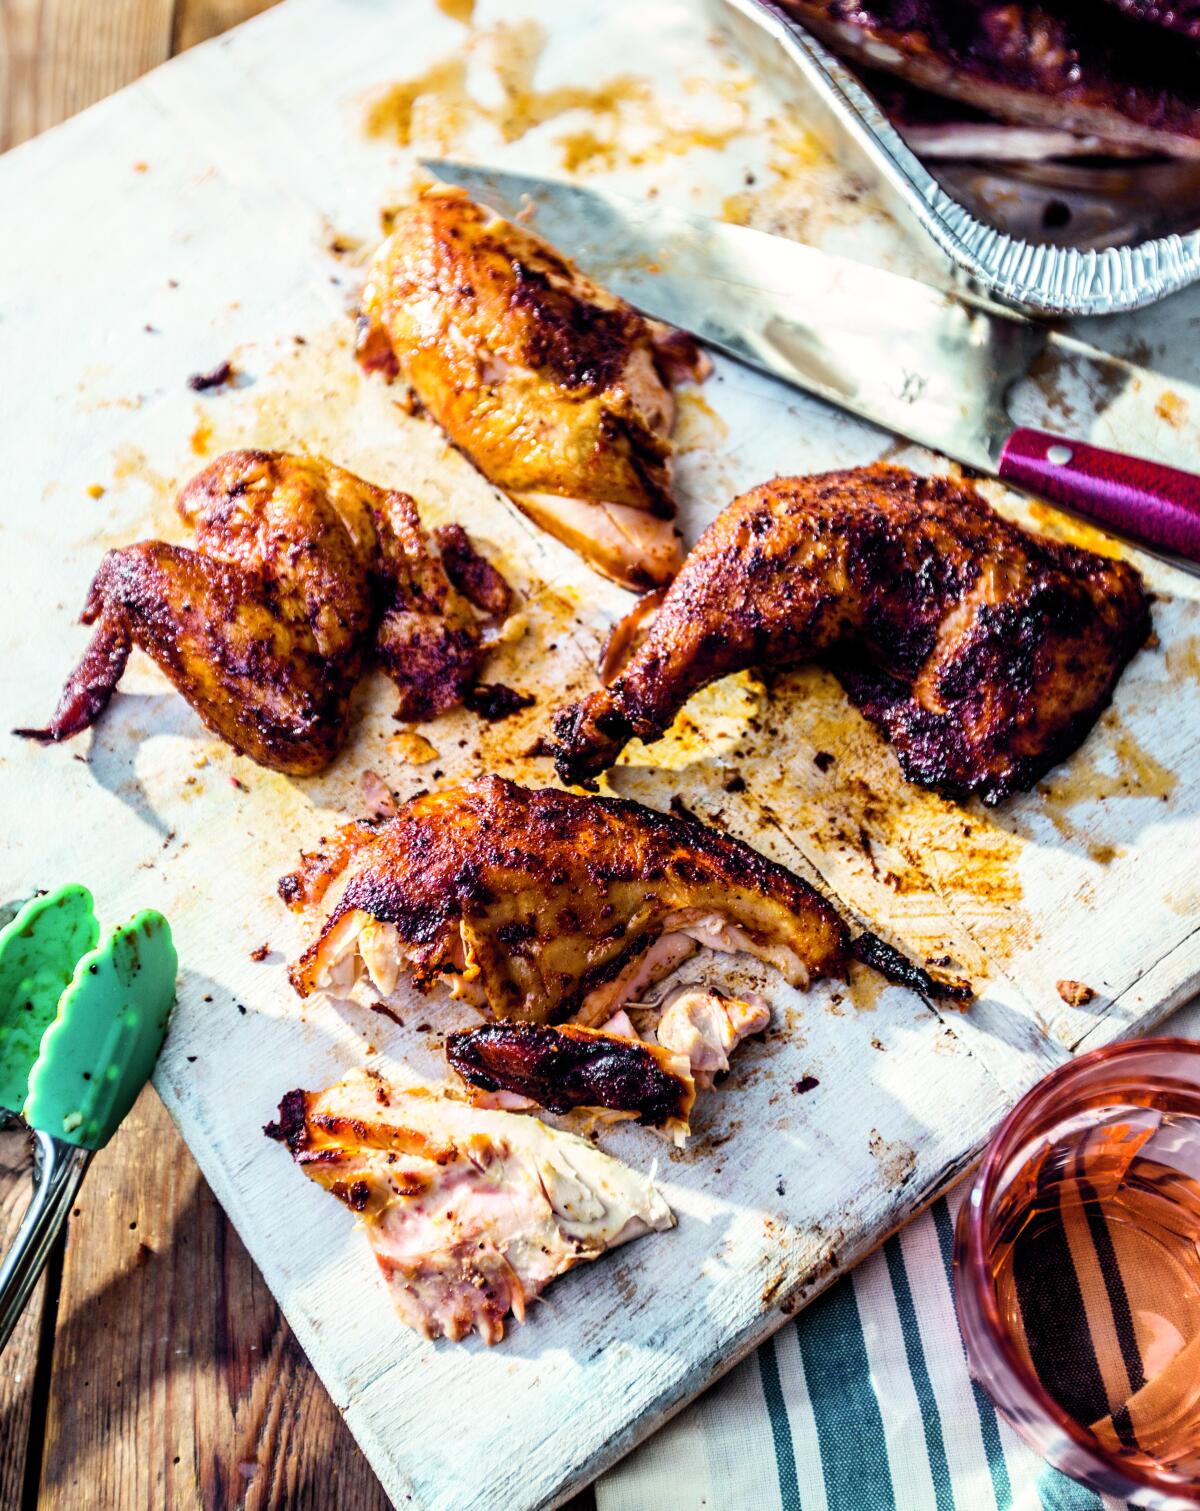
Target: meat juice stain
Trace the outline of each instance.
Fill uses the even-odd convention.
[[[876,971],[856,962],[851,962],[848,969],[848,994],[851,1003],[857,1011],[874,1011],[879,997],[888,985],[886,979]]]
[[[1024,1360],[1054,1399],[1113,1454],[1200,1475],[1200,1115],[1140,1106],[1109,1106],[1081,1113],[1037,1137],[1013,1162],[1018,1170],[998,1210],[987,1255],[1002,1322]]]
[[[729,426],[706,400],[701,392],[685,389],[676,393],[676,419],[671,439],[678,453],[702,449],[715,449],[728,438]]]
[[[1111,709],[1103,716],[1088,742],[1098,742],[1103,731],[1108,733],[1114,763],[1112,768],[1099,764],[1096,744],[1087,742],[1036,789],[1042,800],[1042,810],[1062,838],[1086,851],[1097,864],[1109,864],[1119,852],[1115,844],[1081,827],[1069,814],[1076,805],[1130,797],[1168,800],[1178,786],[1178,776],[1144,749]]]
[[[651,79],[623,72],[596,85],[536,87],[535,76],[547,36],[534,20],[522,20],[472,32],[465,49],[441,58],[420,74],[391,86],[369,103],[364,120],[365,134],[404,146],[421,145],[448,152],[479,124],[490,125],[504,142],[512,142],[572,111],[596,116],[596,124],[560,137],[563,166],[575,173],[660,161],[695,149],[722,149],[747,128],[747,110],[737,97],[749,84],[744,78],[724,80],[706,89],[709,98],[694,120],[683,125],[665,113]],[[481,55],[489,62],[501,97],[497,105],[484,105],[471,94],[467,82],[470,57]],[[637,126],[640,144],[635,150],[618,146],[618,128],[627,121]],[[724,123],[713,123],[724,104]]]
[[[1168,672],[1173,679],[1189,678],[1200,682],[1200,635],[1193,635],[1167,649],[1165,659]]]
[[[1056,540],[1073,545],[1111,559],[1123,559],[1126,553],[1121,543],[1113,537],[1094,527],[1071,517],[1038,500],[1029,503],[1029,513],[1038,530]],[[985,492],[993,500],[996,495],[985,488]]]

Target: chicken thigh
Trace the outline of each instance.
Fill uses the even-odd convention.
[[[573,784],[595,776],[612,764],[629,739],[657,740],[692,693],[728,673],[751,667],[775,668],[820,657],[835,671],[852,700],[893,745],[908,779],[959,796],[977,792],[987,803],[1029,786],[1080,743],[1110,699],[1121,670],[1150,633],[1149,600],[1139,573],[1129,564],[1031,534],[1000,517],[969,485],[878,465],[813,477],[776,479],[734,500],[702,535],[638,640],[627,635],[626,660],[609,684],[556,714],[553,747],[560,778]]]

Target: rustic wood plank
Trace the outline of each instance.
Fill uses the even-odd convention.
[[[87,0],[0,0],[0,23],[4,44],[0,57],[0,151],[9,148],[68,117],[127,84],[170,56],[175,0],[106,0],[102,6]]]
[[[81,1191],[66,1250],[48,1407],[39,1504],[50,1510],[87,1504],[317,1508],[333,1505],[358,1511],[381,1511],[389,1504],[226,1218],[202,1179],[155,1094],[147,1089],[112,1144],[97,1157]]]
[[[15,1507],[21,1503],[34,1402],[34,1380],[38,1352],[45,1281],[38,1284],[4,1352],[3,1368],[0,1372],[0,1506]],[[30,1195],[31,1143],[23,1127],[15,1125],[0,1129],[0,1251],[6,1251],[12,1241]],[[35,1438],[40,1430],[40,1423],[33,1423]]]
[[[186,966],[179,1017],[158,1078],[224,1196],[398,1497],[415,1481],[427,1506],[533,1504],[594,1470],[781,1319],[783,1312],[953,1174],[1034,1065],[1025,1000],[1015,991],[946,1026],[895,991],[855,1004],[825,992],[777,1000],[780,1041],[749,1049],[712,1115],[715,1140],[662,1173],[682,1218],[677,1234],[566,1281],[503,1351],[429,1350],[399,1330],[366,1252],[339,1211],[323,1209],[258,1133],[272,1095],[378,1053],[398,1062],[429,1053],[421,1035],[317,1003],[299,1027],[281,999],[281,956],[298,945],[295,927],[263,904],[300,837],[359,802],[358,772],[385,757],[391,700],[368,707],[339,772],[303,791],[203,746],[176,702],[133,680],[80,763],[63,751],[12,755],[23,799],[54,784],[52,822],[31,803],[14,804],[14,855],[30,874],[54,862],[47,834],[80,832],[62,817],[85,814],[106,917],[154,897],[171,915]],[[34,448],[14,462],[12,515],[77,599],[93,566],[97,530],[128,540],[196,451],[197,410],[182,381],[201,349],[253,355],[256,382],[200,415],[220,444],[304,442],[415,491],[423,506],[476,520],[522,579],[543,587],[515,680],[548,692],[590,658],[611,594],[535,538],[415,419],[406,430],[382,390],[361,388],[343,345],[326,371],[314,370],[327,321],[346,332],[346,268],[313,277],[332,217],[367,241],[397,181],[397,161],[365,140],[348,101],[378,87],[381,58],[395,47],[389,10],[302,0],[227,48],[207,49],[97,122],[10,166],[13,203],[38,206],[36,247],[0,248],[15,288],[33,279],[26,351],[39,356],[56,333],[90,387],[78,412],[39,413],[39,388],[17,396],[14,424],[71,437],[48,477]],[[117,1351],[86,1398],[91,1437],[61,1455],[52,1434],[46,1464],[107,1489],[174,1489],[181,1500],[236,1491],[227,1466],[270,1416],[245,1355],[259,1314],[215,1297],[211,1274],[152,1247],[140,1270],[115,1272],[115,1287],[155,1284],[200,1319],[186,1325],[160,1306],[144,1316],[119,1293]],[[796,470],[874,457],[879,441],[725,367],[708,392],[725,441],[703,467],[684,459],[685,525],[693,535],[716,505],[783,459]],[[781,859],[834,873],[874,922],[879,851],[868,834],[861,867],[839,861],[842,829],[795,849],[812,828],[793,791],[773,830],[762,830],[749,798],[727,814]],[[581,83],[625,71],[638,7],[605,2],[601,24],[571,27],[576,8],[560,10],[552,42],[558,75]],[[711,37],[681,0],[658,9],[638,56],[659,94],[715,65]],[[79,638],[66,609],[45,619],[47,644],[29,645],[28,625],[42,607],[15,581],[8,662],[48,700]],[[761,164],[763,101],[756,130],[691,170],[669,136],[671,194],[718,206]],[[448,719],[436,733],[451,774],[488,766],[518,773],[533,730],[478,735]],[[669,769],[621,770],[661,806],[675,789],[726,792],[720,766],[735,740],[727,731]],[[204,1328],[221,1370],[234,1377],[216,1420],[222,1467],[205,1478],[189,1348]],[[141,1198],[181,1245],[203,1228],[182,1162]],[[124,235],[164,284],[148,310],[146,280],[127,286],[107,272]],[[1096,916],[1107,902],[1166,891],[1162,877],[1116,887],[1107,872],[1087,879]],[[78,1410],[79,1382],[96,1361],[82,1345],[64,1361],[60,1431]],[[181,1431],[189,1465],[170,1484],[118,1473],[125,1456],[173,1466]],[[508,138],[515,161],[532,172],[561,168],[557,144]],[[78,318],[70,307],[92,275],[107,319]],[[1178,892],[1164,899],[1154,939],[1178,944]],[[40,536],[26,503],[54,489],[53,534]],[[126,1346],[153,1365],[132,1412]],[[1177,839],[1196,817],[1184,779],[1169,814]],[[1001,1037],[1026,1063],[987,1081]],[[98,1425],[112,1403],[112,1471],[99,1464]],[[638,1164],[652,1157],[638,1129],[612,1139]],[[854,200],[856,250],[883,226]],[[150,133],[159,151],[150,176],[127,171]],[[981,935],[992,915],[967,895],[963,928]],[[1039,814],[1046,854],[1058,863],[1066,836]],[[853,729],[830,741],[841,773],[854,762]],[[1163,646],[1183,656],[1184,592]],[[820,1087],[797,1108],[786,1088],[816,1070]],[[1110,970],[1116,998],[1138,964],[1122,952]],[[1170,688],[1175,728],[1196,728],[1180,689]],[[776,1148],[815,1178],[784,1185]],[[1155,959],[1150,933],[1104,928]],[[255,1496],[285,1495],[261,1470],[244,1478]],[[1138,821],[1161,855],[1162,809]],[[824,812],[835,796],[810,782],[802,796]],[[914,845],[911,817],[899,807],[887,816]],[[167,1389],[175,1416],[144,1405]],[[936,894],[925,911],[935,928],[947,909]],[[427,63],[449,23],[429,27]],[[1027,890],[1039,918],[1052,889]],[[92,487],[108,480],[101,527]],[[280,110],[283,81],[304,107]],[[880,790],[900,800],[890,761]],[[448,1400],[463,1430],[444,1432]],[[273,960],[256,960],[269,926]],[[286,370],[271,341],[288,340]]]
[[[181,52],[228,29],[276,4],[278,0],[176,0],[173,37],[173,52]]]
[[[82,1475],[90,1494],[103,1485],[102,1503],[185,1503],[306,1506],[336,1503],[349,1508],[387,1507],[384,1495],[154,1095],[147,1091],[128,1126],[98,1161],[81,1196],[62,1289],[64,1329],[55,1347],[46,1420],[31,1420],[44,1288],[40,1283],[7,1350],[0,1385],[0,1506],[20,1503],[30,1451],[40,1463],[46,1504],[72,1497]],[[75,0],[3,0],[0,11],[0,150],[15,145],[125,84],[165,59],[266,8],[273,0],[119,0],[98,10]],[[10,1243],[29,1193],[28,1136],[16,1128],[0,1132],[0,1243]],[[175,1327],[167,1323],[173,1294],[200,1296],[198,1307],[174,1308]],[[134,1452],[147,1435],[171,1453]]]

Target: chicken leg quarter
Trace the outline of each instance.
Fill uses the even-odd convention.
[[[1030,785],[1079,744],[1109,701],[1122,669],[1150,632],[1149,599],[1138,571],[1127,563],[1031,534],[1003,519],[968,485],[880,465],[808,478],[776,479],[734,500],[702,535],[620,673],[606,686],[560,711],[554,721],[554,753],[561,778],[577,784],[610,766],[630,738],[660,738],[691,693],[726,674],[749,667],[778,667],[820,658],[834,670],[854,703],[892,744],[908,779],[959,796],[975,793],[991,804]]]

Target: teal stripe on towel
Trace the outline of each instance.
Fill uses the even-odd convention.
[[[772,1433],[782,1511],[802,1511],[791,1431],[782,1389],[774,1338],[769,1338],[757,1351],[761,1381]]]
[[[955,1502],[938,1406],[931,1382],[903,1254],[898,1236],[894,1235],[888,1239],[883,1248],[898,1313],[908,1366],[921,1412],[927,1455],[934,1488],[937,1511],[955,1511]]]
[[[989,1399],[977,1382],[972,1377],[971,1384],[979,1420],[980,1429],[998,1511],[1010,1511],[1012,1504],[1012,1489],[999,1432],[996,1412]],[[948,1283],[953,1291],[953,1226],[946,1198],[940,1198],[930,1209],[935,1225]]]
[[[1044,1511],[1103,1511],[1103,1502],[1097,1494],[1048,1466],[1037,1479],[1037,1490]]]
[[[896,1511],[881,1413],[872,1386],[864,1336],[853,1285],[848,1278],[828,1289],[797,1318],[797,1333],[811,1406],[816,1424],[829,1511]]]

